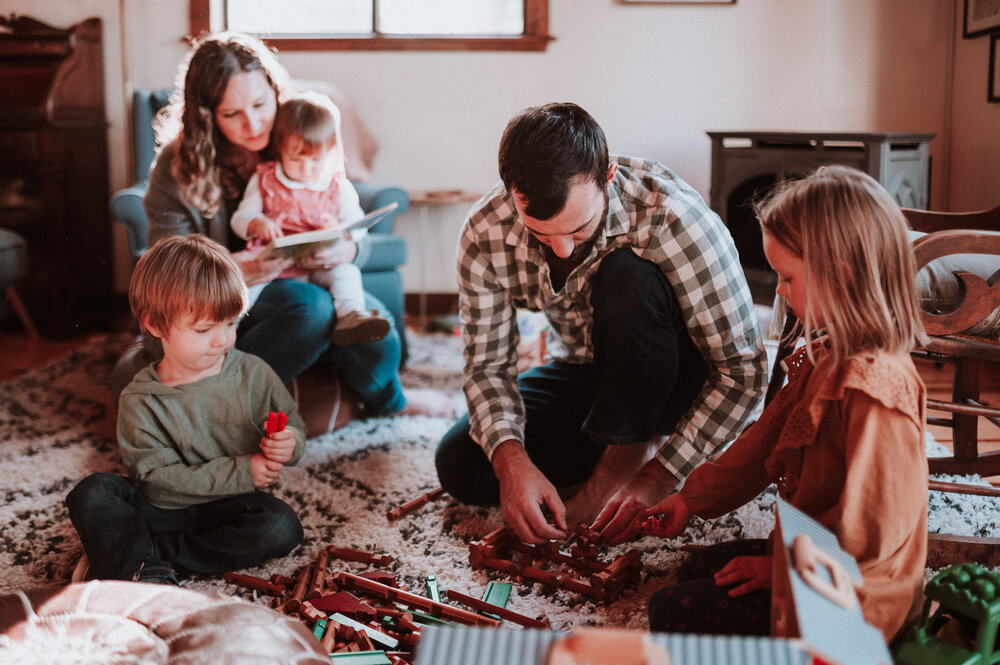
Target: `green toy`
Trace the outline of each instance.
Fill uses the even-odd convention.
[[[906,640],[897,650],[894,659],[896,665],[984,665],[1000,662],[1000,654],[997,650],[997,635],[1000,624],[1000,576],[975,563],[962,563],[945,569],[926,585],[925,593],[926,599],[919,622],[911,631]]]

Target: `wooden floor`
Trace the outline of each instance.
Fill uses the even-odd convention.
[[[67,354],[86,341],[91,333],[75,338],[57,341],[31,337],[15,326],[8,325],[0,330],[0,382],[7,381],[57,358]],[[950,366],[945,365],[938,367],[928,361],[918,360],[917,366],[928,388],[928,396],[933,399],[949,399],[951,389]],[[1000,404],[1000,367],[987,368],[982,401],[989,404]],[[982,450],[1000,450],[1000,428],[980,418],[980,445]],[[951,429],[932,425],[930,429],[936,440],[949,447],[952,440]]]

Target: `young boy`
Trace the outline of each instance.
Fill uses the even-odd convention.
[[[90,567],[87,577],[177,584],[177,574],[212,574],[254,566],[292,551],[304,534],[292,507],[261,490],[274,482],[284,465],[295,465],[305,449],[305,428],[293,400],[273,370],[259,358],[234,349],[238,323],[246,308],[247,292],[240,269],[222,246],[203,236],[195,234],[162,239],[138,261],[128,292],[132,311],[144,331],[162,340],[164,358],[139,372],[120,395],[117,434],[123,463],[130,478],[98,472],[82,480],[65,498],[70,517],[81,538]],[[264,434],[270,411],[287,414],[287,426],[281,431]]]

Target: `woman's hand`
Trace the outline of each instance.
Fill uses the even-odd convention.
[[[276,278],[283,272],[294,265],[294,260],[287,258],[281,258],[265,261],[260,261],[256,258],[257,254],[249,251],[241,251],[232,253],[233,259],[237,262],[248,286],[268,282]]]
[[[771,588],[773,571],[771,556],[741,556],[733,559],[715,574],[715,581],[718,586],[726,586],[745,582],[727,592],[730,597],[736,597],[757,590],[766,590]]]
[[[348,238],[344,238],[329,247],[319,251],[310,256],[299,259],[295,266],[304,270],[326,270],[341,264],[351,263],[357,255],[358,248],[356,243]]]

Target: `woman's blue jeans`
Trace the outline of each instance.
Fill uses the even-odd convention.
[[[577,364],[555,361],[522,373],[517,380],[526,411],[525,449],[535,466],[559,489],[588,480],[607,445],[643,444],[658,435],[671,433],[703,388],[708,376],[708,366],[690,338],[676,297],[662,270],[625,247],[605,256],[593,280],[591,299],[594,322],[594,364]],[[447,492],[463,503],[490,505],[499,503],[499,484],[486,455],[470,436],[468,414],[459,420],[439,443],[435,459],[439,480]]]
[[[215,575],[231,570],[256,566],[269,559],[286,555],[299,544],[303,536],[302,526],[293,509],[281,500],[261,491],[213,501],[178,510],[167,510],[153,507],[128,478],[108,473],[95,473],[85,478],[68,494],[65,501],[71,520],[79,535],[90,563],[91,576],[97,579],[133,579],[138,571],[176,571],[181,573]]]
[[[276,372],[284,384],[289,382],[318,360],[329,363],[336,368],[340,379],[360,397],[369,410],[376,414],[399,411],[406,404],[398,374],[401,357],[401,341],[394,321],[387,315],[393,326],[387,336],[378,342],[342,347],[331,346],[330,337],[336,318],[332,300],[328,291],[318,286],[295,280],[282,279],[273,281],[265,288],[239,327],[237,349],[262,357]],[[389,311],[380,301],[366,293],[366,306],[384,313]]]

